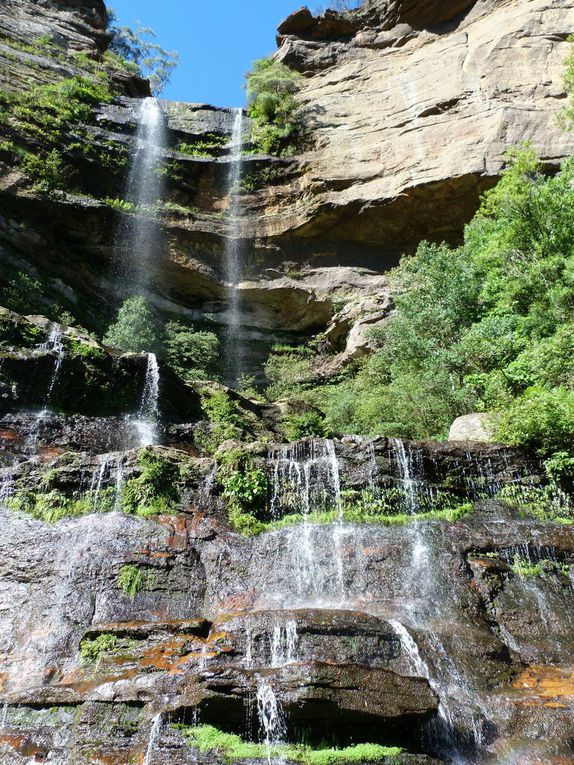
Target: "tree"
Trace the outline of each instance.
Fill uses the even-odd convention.
[[[153,95],[159,95],[169,80],[172,70],[179,64],[179,54],[175,51],[167,51],[154,41],[156,37],[155,32],[149,27],[142,26],[136,21],[137,27],[133,29],[127,26],[118,26],[114,25],[115,17],[113,10],[110,15],[112,39],[109,50],[118,55],[126,61],[132,62],[138,66],[142,77],[149,79]]]
[[[198,331],[181,322],[169,322],[165,328],[164,340],[166,355],[169,363],[182,378],[187,380],[198,379],[205,379],[214,376],[219,355],[219,340],[215,333],[208,331]]]
[[[118,311],[116,320],[109,328],[103,339],[105,344],[122,351],[138,353],[145,352],[154,352],[158,349],[159,341],[157,326],[152,313],[148,306],[147,302],[143,296],[136,296],[126,300]]]

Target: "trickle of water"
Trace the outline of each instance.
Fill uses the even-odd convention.
[[[5,701],[2,705],[0,716],[0,730],[4,730],[7,726],[9,706],[8,708],[8,702]]]
[[[393,445],[401,475],[402,482],[405,490],[407,512],[414,514],[417,508],[417,502],[415,485],[415,481],[412,474],[412,455],[410,449],[408,455],[404,443],[401,439],[392,438],[391,441]]]
[[[263,734],[263,740],[267,748],[268,763],[271,763],[272,749],[284,741],[286,734],[286,727],[284,714],[279,701],[272,687],[266,681],[259,681],[257,689],[257,706],[260,728]]]
[[[59,326],[54,325],[51,330],[46,342],[41,345],[40,349],[45,352],[56,354],[54,367],[51,375],[43,408],[36,414],[28,437],[28,441],[31,446],[35,448],[37,443],[39,431],[42,421],[45,419],[49,412],[48,406],[54,389],[59,376],[65,352],[61,330]]]
[[[243,110],[239,108],[235,113],[230,145],[230,161],[227,179],[227,193],[230,201],[228,211],[230,227],[225,252],[225,270],[228,287],[227,328],[225,339],[224,353],[230,384],[236,384],[243,372],[243,364],[240,332],[241,328],[241,310],[238,286],[242,278],[241,247],[241,204],[240,185],[242,174],[243,114]]]
[[[155,445],[158,441],[159,397],[160,373],[156,355],[152,353],[147,353],[147,361],[146,374],[140,407],[136,420],[134,422],[138,436],[138,448]]]
[[[143,765],[152,765],[152,758],[158,741],[161,734],[162,726],[162,719],[161,712],[154,717],[151,729],[147,747],[143,763]]]
[[[422,658],[416,643],[404,625],[397,620],[389,620],[389,623],[392,627],[400,641],[403,650],[409,658],[417,675],[429,679],[430,675],[429,668]]]
[[[284,627],[280,625],[276,625],[271,636],[271,659],[270,666],[276,668],[295,662],[297,659],[297,639],[298,641],[297,626],[295,620],[288,620]]]

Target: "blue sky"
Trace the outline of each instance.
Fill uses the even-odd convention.
[[[120,25],[135,26],[136,21],[153,28],[157,34],[157,42],[167,49],[179,51],[180,62],[162,96],[174,100],[211,103],[217,106],[239,106],[244,104],[243,75],[250,68],[252,61],[271,53],[276,49],[275,36],[278,23],[291,12],[303,4],[302,0],[161,0],[108,0],[107,5],[115,11]]]

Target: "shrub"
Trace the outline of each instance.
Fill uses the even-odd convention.
[[[164,343],[167,360],[174,369],[183,379],[190,380],[213,378],[216,372],[219,355],[219,340],[215,333],[207,331],[198,331],[181,322],[170,322],[165,326]]]
[[[273,401],[283,398],[294,397],[300,397],[301,392],[311,387],[313,378],[311,357],[306,352],[289,347],[281,347],[275,346],[267,360],[264,366],[264,372],[269,382],[266,393],[268,400]]]
[[[285,436],[288,441],[294,441],[308,437],[327,437],[329,433],[326,425],[324,416],[319,412],[315,410],[286,416],[283,421],[283,429]]]
[[[120,569],[116,581],[119,588],[130,597],[134,598],[141,590],[146,589],[153,585],[155,578],[154,572],[143,568],[134,564],[125,564]]]
[[[72,174],[71,169],[66,166],[59,151],[54,149],[49,152],[42,152],[38,154],[26,153],[23,158],[20,164],[20,168],[24,173],[33,183],[34,189],[48,193],[58,189],[64,189],[68,184]]]
[[[155,320],[144,296],[136,296],[126,300],[118,311],[116,320],[109,328],[103,339],[105,344],[125,352],[152,352],[158,349],[159,335]]]
[[[1,299],[4,306],[11,310],[24,315],[28,314],[41,313],[45,307],[45,300],[41,283],[34,279],[24,272],[18,272],[1,291]]]
[[[253,142],[265,153],[278,155],[287,152],[301,138],[302,126],[296,107],[295,95],[299,88],[300,75],[272,58],[263,58],[254,62],[252,70],[246,75],[246,85],[248,97],[248,113],[253,121]]]
[[[180,472],[177,464],[153,452],[144,449],[139,452],[138,463],[141,469],[140,475],[127,481],[122,488],[121,499],[122,509],[126,512],[144,517],[172,512],[179,501],[179,488]]]
[[[201,448],[210,453],[214,452],[220,445],[226,441],[240,438],[244,424],[242,416],[237,407],[227,392],[223,390],[216,390],[201,396],[202,407],[209,423],[209,431],[205,433],[196,432],[196,440]]]
[[[230,520],[235,530],[246,535],[252,535],[258,533],[263,527],[256,515],[265,509],[268,490],[268,477],[262,465],[257,464],[252,456],[236,450],[231,450],[223,453],[218,459],[217,480],[223,491],[223,495],[227,502]]]

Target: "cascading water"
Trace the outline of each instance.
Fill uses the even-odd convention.
[[[227,179],[227,192],[229,199],[229,234],[225,250],[225,273],[227,285],[227,315],[224,353],[228,382],[232,385],[236,385],[243,372],[243,354],[241,332],[241,307],[238,286],[242,278],[241,247],[241,237],[242,233],[240,185],[242,174],[243,115],[243,110],[239,108],[235,113],[230,145],[230,161]]]
[[[162,176],[160,172],[163,149],[166,143],[165,130],[165,119],[159,102],[154,98],[146,98],[140,103],[136,141],[136,148],[126,186],[125,199],[134,206],[134,215],[122,215],[122,222],[118,235],[118,249],[121,254],[117,267],[120,283],[127,293],[140,294],[148,284],[151,265],[161,249],[160,229],[154,216],[162,198],[163,186]]]
[[[50,400],[60,374],[61,368],[65,354],[65,351],[61,329],[58,325],[54,325],[46,342],[40,346],[40,350],[46,353],[50,353],[55,354],[55,361],[52,373],[50,379],[45,399],[44,406],[36,415],[29,433],[28,440],[31,446],[35,449],[36,447],[40,428],[43,421],[47,416],[49,412],[49,406]]]
[[[277,625],[274,627],[271,639],[271,659],[270,666],[274,668],[281,667],[287,664],[294,663],[297,659],[297,641],[298,637],[297,630],[297,623],[293,620],[289,620],[284,627]]]
[[[137,448],[155,445],[158,440],[159,396],[160,375],[157,357],[152,352],[147,355],[147,363],[145,380],[140,407],[137,417],[134,421],[138,437]]]
[[[291,605],[323,605],[340,606],[344,596],[343,587],[342,542],[345,530],[342,520],[342,508],[339,469],[334,442],[328,439],[312,439],[272,450],[269,455],[273,475],[272,482],[273,488],[270,507],[272,517],[277,518],[287,514],[302,514],[302,525],[287,530],[287,544],[293,568],[296,572],[297,592]],[[330,513],[333,522],[327,530],[323,524],[313,524],[312,513]],[[324,550],[325,531],[330,532],[332,551]],[[283,592],[283,599],[289,600],[290,594]]]
[[[153,765],[153,757],[157,743],[161,735],[163,722],[161,713],[154,717],[149,737],[148,744],[143,762],[143,765]]]
[[[260,680],[258,682],[256,699],[259,724],[263,735],[263,741],[267,749],[268,762],[271,763],[273,748],[284,742],[286,735],[286,727],[284,714],[280,703],[272,687],[266,681]]]

